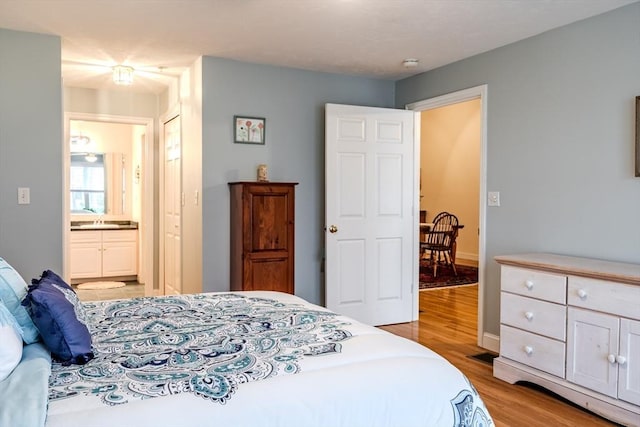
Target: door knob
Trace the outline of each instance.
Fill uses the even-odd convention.
[[[332,233],[336,233],[338,231],[338,227],[334,225],[331,225],[329,228],[329,232]]]

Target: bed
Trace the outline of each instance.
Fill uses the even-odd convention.
[[[82,303],[74,301],[74,313],[86,326],[91,335],[92,357],[81,364],[53,362],[44,342],[38,341],[25,346],[22,360],[8,378],[0,383],[0,425],[45,425],[49,427],[148,426],[402,426],[491,426],[493,422],[479,395],[463,374],[440,356],[422,345],[334,313],[289,294],[256,291],[152,297]]]

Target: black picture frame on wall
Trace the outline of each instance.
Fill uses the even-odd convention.
[[[234,121],[234,143],[265,145],[266,118],[252,117],[235,115],[233,119]]]
[[[635,177],[640,177],[640,96],[636,96],[636,119],[635,140]]]

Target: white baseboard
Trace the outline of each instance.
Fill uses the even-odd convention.
[[[478,262],[478,254],[476,253],[469,253],[458,251],[456,251],[456,260],[461,259]]]
[[[496,335],[487,333],[485,332],[482,337],[482,342],[481,347],[499,354],[500,344],[500,337]]]

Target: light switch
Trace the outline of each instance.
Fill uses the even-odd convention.
[[[500,193],[495,191],[492,191],[488,192],[488,206],[500,206]]]
[[[30,188],[26,187],[28,188],[18,188],[18,204],[30,204]]]

